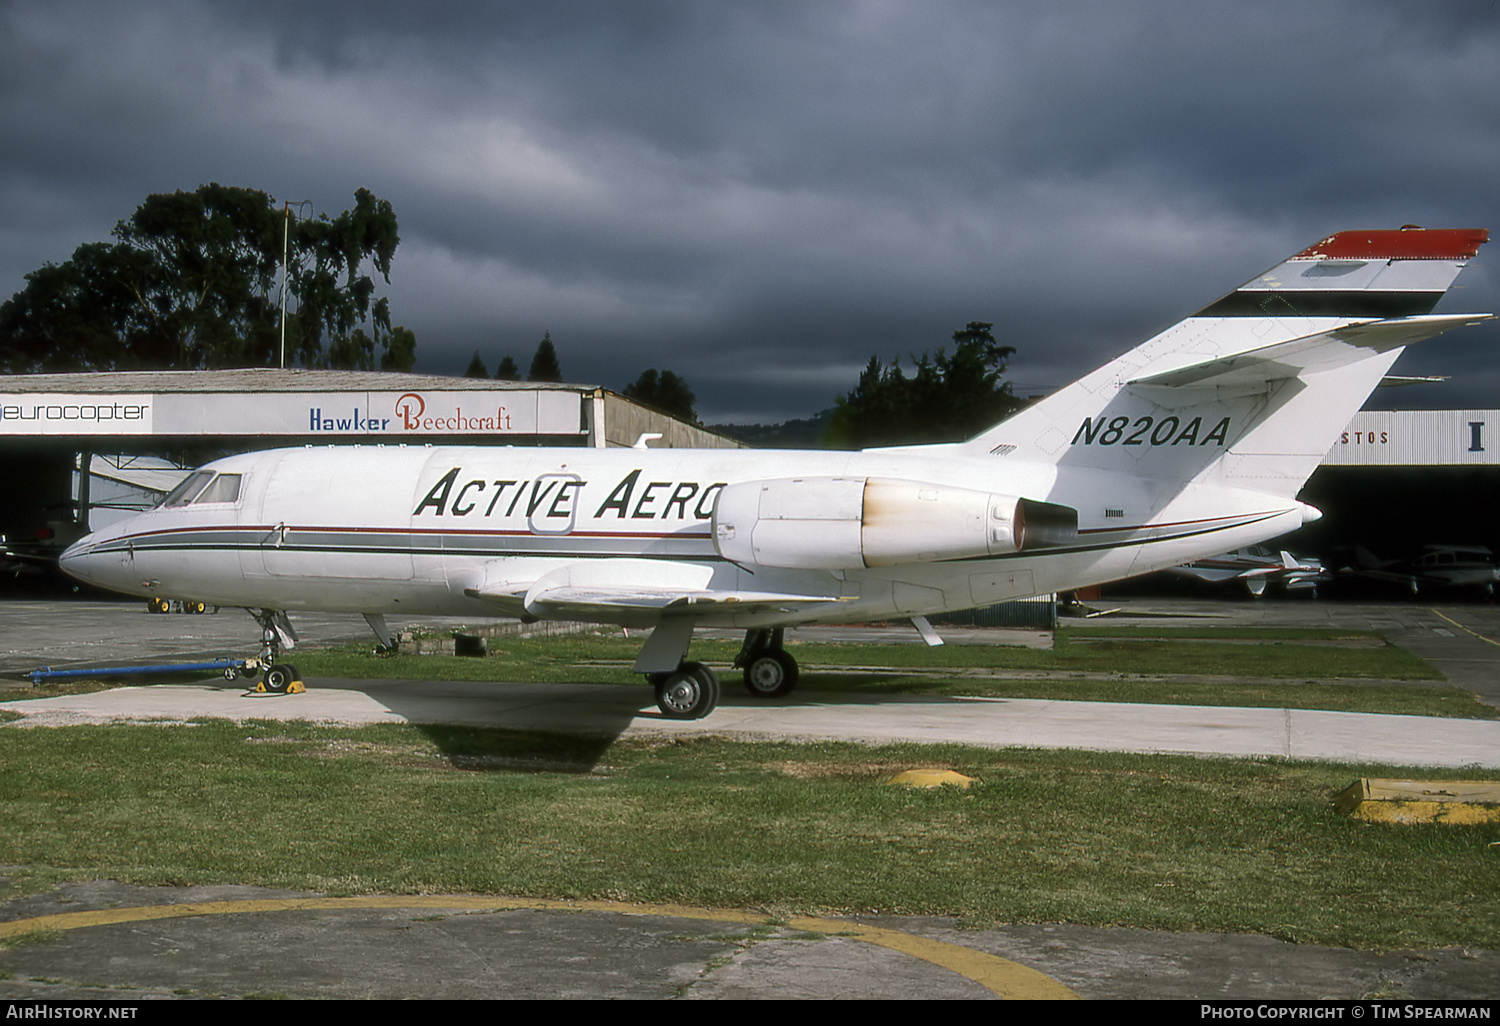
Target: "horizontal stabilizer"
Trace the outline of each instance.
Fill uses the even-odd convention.
[[[1358,323],[1227,356],[1217,358],[1130,380],[1129,384],[1168,387],[1212,387],[1261,383],[1297,377],[1304,372],[1330,370],[1370,355],[1403,347],[1458,327],[1476,324],[1493,317],[1489,313],[1421,316]]]

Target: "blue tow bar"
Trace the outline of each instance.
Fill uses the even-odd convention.
[[[42,667],[25,674],[34,684],[47,680],[55,680],[71,678],[144,674],[153,673],[206,671],[211,670],[224,672],[229,679],[253,668],[246,661],[223,658],[209,662],[160,664],[152,665],[62,670],[53,670],[49,667]]]

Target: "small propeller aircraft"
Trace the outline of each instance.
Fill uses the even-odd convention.
[[[1269,583],[1274,582],[1288,593],[1302,591],[1311,592],[1315,597],[1318,584],[1328,578],[1322,564],[1317,558],[1300,558],[1285,550],[1273,551],[1264,545],[1253,545],[1218,555],[1199,559],[1168,569],[1167,573],[1212,584],[1235,582],[1242,584],[1251,596],[1258,597],[1264,594]]]
[[[1405,228],[1333,234],[1065,388],[965,442],[850,452],[367,446],[282,449],[222,458],[194,472],[155,509],[88,535],[65,551],[60,565],[78,579],[136,596],[189,599],[250,609],[263,629],[267,685],[283,684],[296,670],[275,660],[294,640],[286,610],[360,612],[387,646],[386,615],[505,616],[654,628],[634,665],[651,680],[663,716],[698,719],[713,710],[721,692],[715,671],[686,657],[696,626],[743,628],[746,641],[736,662],[752,695],[785,695],[798,683],[798,665],[781,643],[787,625],[908,617],[930,638],[925,616],[1130,577],[1276,537],[1321,516],[1295,496],[1405,346],[1490,317],[1486,314],[1431,315],[1433,307],[1488,236],[1487,230]]]
[[[1404,585],[1414,597],[1423,589],[1474,589],[1488,596],[1493,596],[1500,574],[1494,553],[1484,545],[1449,545],[1427,544],[1420,554],[1408,559],[1381,559],[1362,546],[1354,547],[1355,563],[1341,571],[1345,575]]]

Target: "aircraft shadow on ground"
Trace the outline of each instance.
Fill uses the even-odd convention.
[[[478,772],[590,774],[597,769],[618,736],[561,733],[498,727],[449,726],[438,724],[412,724],[429,739],[454,769]]]
[[[480,772],[537,772],[590,773],[598,767],[608,750],[638,718],[661,715],[654,710],[642,712],[651,702],[650,688],[601,685],[561,684],[522,685],[479,682],[404,682],[399,686],[373,681],[365,688],[357,681],[345,680],[338,686],[361,692],[420,731],[456,769]]]
[[[713,734],[715,713],[700,721],[670,721],[657,710],[647,686],[580,684],[435,683],[427,694],[420,682],[397,689],[373,682],[366,694],[420,730],[456,768],[476,771],[589,773],[606,760],[608,750],[633,726],[690,722]],[[854,691],[852,685],[870,680],[867,674],[817,673],[796,694],[776,699],[753,698],[739,686],[738,674],[722,673],[723,693],[718,710],[751,709],[771,714],[805,705],[836,705],[872,707],[913,702],[943,701],[949,696],[915,693],[887,694],[875,689]],[[345,681],[340,686],[363,691],[358,681]],[[819,690],[824,681],[835,689]]]

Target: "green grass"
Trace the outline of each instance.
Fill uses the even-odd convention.
[[[1225,682],[1124,679],[1057,679],[1024,680],[970,677],[925,679],[888,675],[827,672],[804,678],[803,688],[837,692],[883,694],[936,694],[1029,699],[1261,708],[1279,708],[1500,720],[1500,709],[1483,704],[1472,692],[1456,687],[1382,685],[1351,682],[1311,682],[1275,679]]]
[[[54,929],[38,929],[5,938],[0,938],[0,950],[6,950],[26,946],[51,943],[58,938],[59,932]]]
[[[968,923],[1057,922],[1156,929],[1266,933],[1293,941],[1383,949],[1456,945],[1500,948],[1500,899],[1495,827],[1371,826],[1336,815],[1329,796],[1361,775],[1401,775],[1387,767],[916,746],[737,744],[715,739],[651,742],[519,734],[494,730],[383,725],[356,729],[212,721],[188,727],[127,726],[0,730],[0,806],[5,809],[0,858],[12,880],[106,877],[143,885],[246,884],[336,893],[466,892],[764,908],[773,914],[886,913],[956,916]],[[883,784],[888,775],[915,766],[949,766],[980,781],[970,790],[909,791]]]
[[[1112,625],[1103,624],[1090,626],[1067,626],[1061,631],[1071,638],[1106,637],[1128,637],[1162,639],[1229,639],[1249,641],[1384,641],[1378,632],[1365,630],[1324,627],[1315,628],[1206,626],[1184,627],[1145,625]]]
[[[1084,629],[1058,630],[1052,650],[1009,646],[791,643],[788,647],[804,666],[870,666],[922,670],[969,669],[1080,672],[1140,675],[1180,674],[1290,678],[1341,678],[1441,680],[1440,675],[1408,652],[1387,644],[1374,632],[1249,629],[1185,633],[1157,631],[1137,637],[1127,632]],[[444,679],[493,679],[496,671],[515,675],[511,679],[625,683],[635,678],[628,670],[643,641],[611,632],[534,638],[491,639],[487,659],[456,659],[445,663]],[[297,654],[304,671],[314,665],[330,676],[407,676],[406,668],[437,665],[444,657],[403,656],[374,660],[366,644]],[[729,664],[739,649],[739,642],[700,640],[693,643],[692,657],[713,664]],[[1327,645],[1330,641],[1354,642],[1358,648]]]

